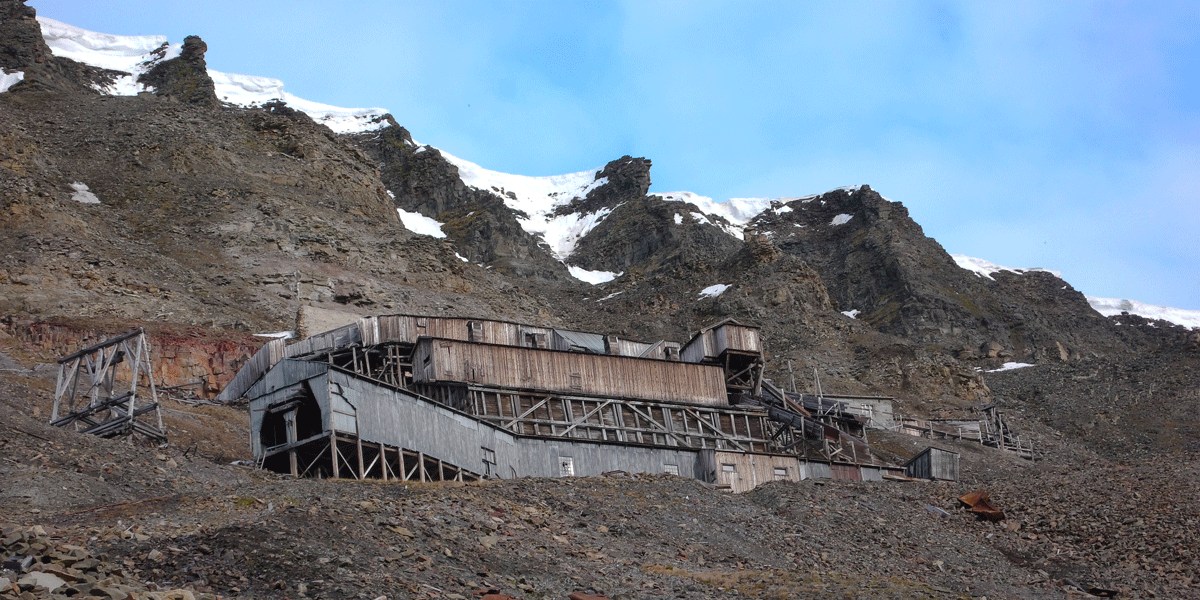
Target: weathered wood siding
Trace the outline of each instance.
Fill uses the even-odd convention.
[[[364,344],[369,345],[387,342],[415,343],[419,336],[513,346],[530,346],[529,334],[541,334],[546,340],[550,339],[552,329],[500,321],[453,317],[436,317],[405,315],[385,315],[372,318],[375,336],[364,336]]]
[[[723,406],[728,404],[722,369],[713,366],[612,356],[463,343],[455,340],[423,339],[417,344],[413,359],[414,383],[465,382],[504,388],[640,399]]]
[[[321,423],[319,427],[321,431],[330,431],[330,421],[331,407],[325,375],[330,370],[328,365],[324,363],[299,360],[282,360],[246,392],[246,396],[250,398],[249,405],[251,446],[253,454],[257,459],[261,454],[260,433],[266,409],[274,403],[286,399],[306,381],[321,410]]]
[[[829,466],[834,480],[861,481],[862,477],[860,469],[857,465],[838,463],[834,463]]]
[[[714,340],[716,356],[720,356],[724,351],[730,350],[742,352],[761,353],[762,349],[758,328],[727,323],[714,328]]]
[[[548,440],[516,436],[500,428],[437,404],[339,371],[329,371],[328,378],[330,389],[338,389],[347,402],[357,408],[359,435],[365,442],[380,443],[414,450],[477,473],[489,472],[502,478],[522,476],[560,477],[562,458],[570,458],[574,476],[593,476],[615,470],[633,472],[661,473],[676,470],[683,477],[697,477],[697,451],[682,449],[664,449],[568,440]],[[489,466],[483,463],[484,449],[492,451],[495,463]]]
[[[287,357],[296,357],[330,350],[353,344],[362,344],[362,338],[360,325],[356,323],[307,338],[287,347]]]
[[[701,458],[706,480],[720,486],[727,486],[735,493],[746,492],[763,483],[779,480],[798,481],[805,478],[801,462],[795,456],[716,451],[703,451]]]
[[[715,335],[711,329],[707,329],[702,331],[692,338],[688,343],[684,345],[680,352],[681,360],[688,363],[699,363],[707,361],[715,361],[717,354],[715,349],[716,345]]]
[[[930,447],[920,453],[905,464],[906,474],[910,477],[935,480],[958,481],[959,471],[959,455],[953,452]]]
[[[715,326],[703,329],[684,346],[681,351],[681,359],[685,362],[697,363],[702,362],[716,362],[723,353],[730,350],[739,352],[762,353],[762,346],[758,328],[744,326],[734,323],[722,323]]]

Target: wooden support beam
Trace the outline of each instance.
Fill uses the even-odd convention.
[[[340,454],[337,450],[337,442],[336,433],[332,432],[330,434],[330,447],[332,463],[332,473],[334,479],[340,479],[340,474],[338,458]]]
[[[361,437],[356,436],[355,438],[358,472],[358,479],[361,480],[365,479],[366,473],[364,466],[363,450]],[[356,431],[357,429],[357,421],[356,423]]]

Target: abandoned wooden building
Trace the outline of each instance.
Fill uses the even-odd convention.
[[[303,476],[428,480],[593,475],[611,471],[667,473],[696,478],[741,491],[768,480],[819,477],[875,480],[904,471],[874,458],[861,437],[869,419],[855,413],[846,401],[782,391],[763,378],[763,355],[759,329],[728,319],[702,329],[688,343],[635,341],[612,336],[492,320],[405,315],[368,317],[290,345],[274,339],[253,356],[218,397],[218,401],[249,400],[253,455],[262,467]]]

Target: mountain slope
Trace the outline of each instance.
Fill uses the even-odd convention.
[[[839,392],[894,395],[912,415],[964,410],[999,399],[981,371],[1014,361],[1083,363],[1149,352],[1192,352],[1188,332],[1156,324],[1100,317],[1069,284],[1049,272],[994,269],[978,274],[961,267],[896,204],[862,185],[802,198],[742,199],[721,204],[688,192],[651,194],[650,160],[625,156],[596,169],[548,178],[501,174],[413,140],[408,131],[379,109],[340,109],[297,99],[238,106],[187,92],[210,89],[223,101],[233,82],[274,81],[201,69],[204,48],[198,38],[177,47],[157,38],[120,39],[133,49],[121,55],[127,83],[151,93],[113,96],[82,80],[72,87],[17,84],[0,96],[0,138],[10,150],[0,157],[6,239],[0,240],[0,310],[14,322],[91,320],[111,324],[164,323],[266,332],[295,330],[297,309],[308,305],[360,313],[448,313],[502,318],[613,333],[645,341],[681,340],[711,321],[731,316],[763,327],[770,377]],[[1,40],[8,63],[35,71],[50,46],[28,34],[38,23],[22,5],[8,0],[0,27],[23,34]],[[413,234],[398,220],[396,208],[436,220],[445,239]],[[100,38],[62,24],[63,40]],[[281,83],[268,85],[259,100],[285,96]]]

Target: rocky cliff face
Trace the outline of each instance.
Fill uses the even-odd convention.
[[[506,275],[568,285],[571,280],[564,265],[552,257],[542,241],[523,230],[513,212],[505,206],[498,190],[476,190],[465,185],[459,175],[457,167],[445,159],[436,148],[416,146],[409,132],[388,116],[389,125],[381,131],[347,137],[372,158],[379,169],[381,180],[394,196],[395,207],[416,212],[444,223],[443,230],[462,256],[475,263],[481,263]]]
[[[86,93],[94,94],[96,86],[111,84],[122,72],[85,65],[69,59],[54,56],[45,42],[36,18],[36,10],[24,4],[24,0],[0,0],[0,68],[24,72],[24,80],[10,90],[18,92],[29,90]]]
[[[204,55],[207,50],[207,46],[199,36],[187,36],[184,41],[180,56],[157,63],[147,72],[138,77],[138,82],[154,88],[156,95],[176,99],[187,103],[211,107],[217,106],[219,102],[216,96],[214,82],[208,74]]]
[[[233,377],[242,366],[265,341],[247,334],[231,335],[226,331],[195,327],[152,326],[146,333],[151,352],[150,358],[156,385],[186,385],[181,394],[194,393],[203,397],[214,397]],[[127,332],[129,327],[114,323],[69,321],[55,322],[25,320],[7,317],[0,320],[0,336],[13,338],[25,352],[63,356]]]
[[[888,201],[867,186],[856,189],[844,189],[787,203],[787,211],[771,211],[761,215],[750,225],[773,240],[782,252],[800,257],[818,270],[841,311],[857,311],[857,318],[882,331],[924,343],[936,343],[953,349],[961,359],[1068,360],[1084,353],[1107,351],[1115,342],[1111,326],[1087,304],[1086,298],[1061,279],[1047,272],[1000,272],[987,279],[959,267],[936,241],[926,236],[900,203]]]

